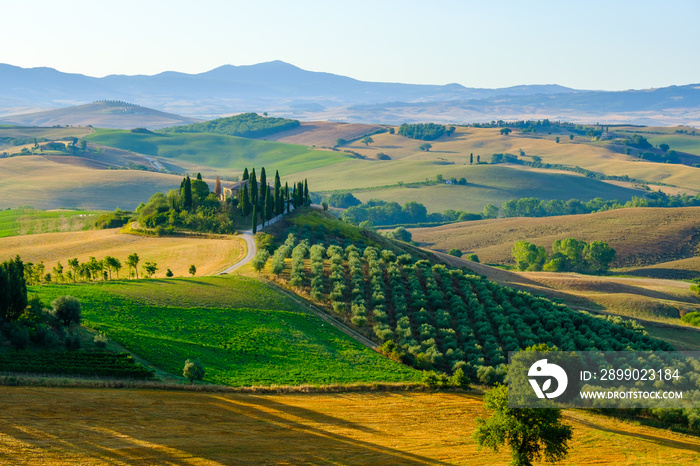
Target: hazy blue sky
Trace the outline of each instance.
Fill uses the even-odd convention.
[[[225,64],[244,65],[279,59],[309,70],[330,72],[363,80],[437,84],[456,82],[469,87],[502,87],[514,85],[555,83],[576,88],[618,90],[700,82],[700,61],[697,57],[700,40],[700,0],[634,1],[455,1],[340,1],[292,0],[286,1],[158,0],[83,1],[79,0],[13,1],[3,0],[0,34],[0,62],[25,67],[48,66],[64,71],[99,76],[110,74],[153,74],[167,70],[197,73]]]

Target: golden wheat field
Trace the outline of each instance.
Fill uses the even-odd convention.
[[[23,465],[128,465],[161,464],[184,465],[268,464],[340,464],[373,465],[403,464],[506,465],[509,460],[507,452],[479,451],[472,437],[476,416],[488,416],[478,395],[451,393],[380,393],[248,395],[177,391],[11,387],[0,387],[0,397],[10,400],[0,414],[0,463]],[[635,425],[582,411],[566,411],[564,420],[575,428],[571,452],[564,465],[614,464],[619,466],[696,464],[700,459],[700,439],[657,429]]]
[[[19,255],[24,262],[37,263],[43,259],[47,273],[59,260],[67,271],[68,259],[77,258],[82,262],[86,261],[92,256],[99,260],[108,255],[119,259],[124,267],[121,272],[122,277],[127,275],[126,258],[133,253],[138,253],[142,264],[147,261],[157,262],[158,268],[155,277],[163,277],[167,268],[171,269],[175,276],[187,276],[190,265],[195,264],[198,275],[210,275],[220,271],[242,259],[246,253],[245,241],[234,236],[219,236],[215,238],[175,237],[146,237],[119,233],[118,229],[105,230],[55,233],[0,238],[0,261]]]

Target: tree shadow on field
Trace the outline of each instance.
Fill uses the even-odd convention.
[[[446,465],[446,462],[357,439],[349,435],[332,432],[316,425],[320,423],[343,429],[352,429],[381,436],[385,434],[349,421],[343,420],[314,411],[287,405],[269,400],[251,397],[243,399],[226,397],[211,396],[217,400],[216,406],[223,410],[232,412],[238,415],[254,419],[263,424],[265,429],[274,431],[275,443],[285,445],[280,451],[265,450],[274,457],[265,458],[271,462],[304,462],[314,461],[321,462],[336,461],[353,464],[399,464],[408,465],[429,464]],[[291,420],[288,416],[302,417],[304,421]]]
[[[627,437],[632,437],[648,441],[656,445],[673,448],[681,450],[686,450],[700,453],[700,445],[688,443],[658,436],[632,432],[606,427],[591,421],[585,420],[575,417],[565,416],[565,418],[574,420],[577,422],[593,429],[594,429]]]
[[[39,387],[0,387],[0,398],[11,400],[0,413],[0,464],[117,464],[121,465],[166,464],[188,466],[200,462],[215,465],[240,464],[402,464],[411,465],[448,463],[388,446],[396,443],[387,430],[373,428],[348,420],[252,395],[222,395],[160,391],[73,389],[54,389]]]
[[[340,427],[358,430],[369,433],[379,433],[375,429],[353,422],[345,420],[301,407],[285,404],[278,401],[274,401],[268,398],[260,398],[252,396],[247,396],[245,400],[247,404],[260,406],[260,408],[279,411],[317,423],[332,425]]]

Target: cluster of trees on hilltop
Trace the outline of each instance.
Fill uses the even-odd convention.
[[[446,128],[444,125],[432,123],[428,123],[408,124],[404,123],[399,127],[398,132],[399,135],[410,138],[428,141],[437,139],[444,134],[450,135],[455,131],[455,127]]]
[[[590,243],[573,238],[567,238],[563,240],[555,240],[552,246],[552,254],[548,255],[544,247],[525,241],[517,241],[512,248],[512,255],[519,270],[562,272],[570,271],[586,273],[605,273],[616,257],[616,251],[605,242],[599,241],[594,241]]]
[[[256,113],[245,113],[230,117],[221,118],[205,122],[167,128],[159,131],[167,133],[197,133],[204,132],[251,138],[261,137],[281,131],[298,127],[301,123],[297,120],[261,116]]]
[[[221,202],[217,191],[221,191],[220,182],[217,177],[217,188],[212,193],[207,183],[202,180],[201,173],[193,180],[188,176],[183,179],[179,189],[170,191],[166,194],[158,192],[153,195],[146,204],[141,204],[136,210],[139,223],[142,227],[154,228],[157,235],[172,234],[177,228],[195,231],[222,233],[231,233],[235,230],[236,206],[231,202]]]
[[[139,223],[143,226],[155,229],[156,235],[171,234],[178,228],[193,231],[220,233],[231,233],[241,226],[247,227],[252,224],[255,231],[259,220],[263,224],[275,216],[290,210],[290,206],[295,208],[310,204],[308,185],[306,181],[294,183],[291,192],[287,183],[282,187],[279,172],[275,172],[274,187],[268,185],[265,168],[262,167],[259,182],[254,167],[250,173],[245,167],[241,185],[236,197],[223,198],[221,182],[217,176],[214,192],[211,192],[208,184],[202,180],[201,174],[197,175],[196,179],[184,178],[179,189],[169,191],[166,195],[162,193],[155,193],[146,204],[141,204],[137,209]]]

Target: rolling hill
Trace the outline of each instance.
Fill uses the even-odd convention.
[[[512,264],[511,249],[514,243],[520,240],[528,241],[544,247],[549,251],[554,240],[572,237],[589,242],[598,240],[608,242],[617,252],[617,259],[614,265],[620,267],[638,264],[651,264],[700,255],[700,207],[681,208],[640,208],[622,209],[583,215],[531,218],[509,218],[464,222],[430,228],[412,229],[413,239],[432,249],[447,251],[453,248],[476,253],[483,263]]]
[[[278,170],[285,176],[302,171],[335,164],[345,161],[349,158],[338,152],[314,150],[304,146],[250,139],[211,133],[178,133],[168,134],[152,133],[148,134],[117,130],[99,130],[85,138],[89,142],[151,156],[156,156],[171,160],[176,163],[184,162],[201,168],[201,172],[206,175],[223,174],[241,174],[244,167],[265,166]]]
[[[3,120],[17,125],[34,126],[92,126],[106,128],[130,129],[141,127],[152,129],[195,123],[199,120],[160,111],[124,102],[110,101],[100,101],[87,104],[33,113],[4,115]]]
[[[0,208],[30,206],[39,209],[74,208],[101,210],[113,210],[118,207],[132,211],[142,202],[146,201],[156,192],[166,192],[179,186],[182,180],[181,176],[138,170],[113,170],[105,169],[110,165],[103,163],[96,163],[86,158],[62,155],[50,156],[37,156],[0,157]]]
[[[5,64],[0,66],[0,107],[13,108],[60,107],[107,99],[134,102],[173,113],[209,118],[231,113],[268,110],[279,116],[309,120],[340,120],[352,122],[399,124],[403,122],[437,121],[451,123],[481,122],[502,119],[514,120],[543,118],[583,122],[601,121],[667,125],[680,124],[697,125],[700,119],[697,108],[700,92],[697,85],[692,84],[649,90],[634,90],[615,92],[576,90],[557,85],[524,85],[498,89],[471,88],[455,83],[443,85],[421,85],[394,83],[366,82],[329,73],[310,72],[279,60],[247,66],[226,65],[200,74],[188,74],[169,71],[150,76],[134,76],[112,75],[101,78],[65,73],[49,68],[26,69]]]

